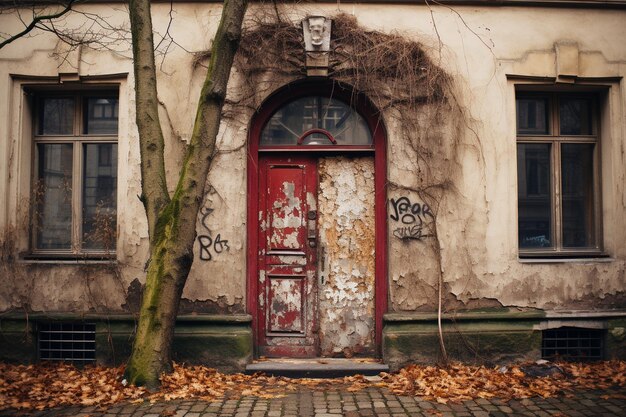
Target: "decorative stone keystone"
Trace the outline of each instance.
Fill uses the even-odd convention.
[[[306,59],[305,63],[308,76],[328,76],[330,44],[332,21],[323,16],[310,16],[302,20],[303,35],[305,44],[305,49]]]
[[[575,78],[579,76],[579,51],[578,44],[574,42],[555,42],[556,62],[556,68],[557,82],[567,83],[571,83],[575,82]]]
[[[72,73],[59,73],[59,83],[63,84],[64,83],[80,82],[80,76],[79,74],[75,72],[70,72]]]

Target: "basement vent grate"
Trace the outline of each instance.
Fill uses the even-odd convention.
[[[569,327],[560,327],[562,328],[551,329],[543,331],[542,346],[542,358],[552,360],[590,361],[603,359],[604,345],[604,331],[600,329],[589,329]]]
[[[40,360],[53,361],[63,361],[77,363],[77,364],[95,362],[95,324],[91,323],[72,323],[65,322],[61,323],[39,323],[38,330],[39,339],[38,343]]]

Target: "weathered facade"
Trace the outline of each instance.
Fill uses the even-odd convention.
[[[626,3],[619,1],[500,2],[497,7],[479,0],[434,6],[421,3],[311,4],[251,5],[246,23],[248,37],[232,74],[221,132],[198,222],[194,262],[183,293],[175,339],[175,358],[238,370],[256,356],[380,357],[394,368],[410,361],[433,362],[440,357],[436,320],[441,302],[445,344],[452,358],[491,362],[558,355],[616,358],[626,353],[626,67]],[[107,363],[124,361],[130,348],[148,253],[147,226],[142,204],[131,51],[124,39],[129,17],[119,3],[90,2],[77,7],[118,29],[97,34],[94,42],[72,49],[51,33],[39,32],[0,48],[0,195],[4,195],[0,208],[0,357],[5,360],[36,360],[79,349],[46,339],[55,334],[93,333],[96,360]],[[207,54],[219,17],[219,2],[177,2],[153,3],[161,118],[166,138],[166,167],[170,192],[175,185],[186,140],[190,137]],[[17,33],[22,27],[16,13],[0,14],[2,32]],[[64,16],[59,29],[84,30],[84,13]],[[397,47],[393,64],[378,48],[384,41]],[[269,42],[272,28],[281,33]]]

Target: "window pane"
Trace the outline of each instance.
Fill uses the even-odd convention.
[[[90,249],[115,250],[117,231],[116,218],[117,160],[117,144],[84,144],[83,199],[83,248]]]
[[[563,144],[561,148],[562,176],[562,207],[563,247],[591,247],[595,245],[594,233],[593,178],[593,158],[594,144]]]
[[[548,100],[544,98],[522,98],[516,100],[517,114],[517,130],[518,134],[546,135],[549,134],[548,111]]]
[[[518,170],[518,206],[519,248],[541,248],[553,246],[551,234],[552,215],[551,202],[551,168],[550,160],[551,144],[517,144]]]
[[[73,135],[74,106],[74,98],[42,98],[40,105],[40,110],[39,134],[48,135]]]
[[[88,134],[117,134],[118,130],[118,98],[101,98],[89,98],[85,99],[84,122],[83,133]]]
[[[561,98],[560,101],[559,111],[560,123],[560,135],[592,135],[591,114],[591,104],[589,99],[579,99]]]
[[[34,217],[36,227],[37,249],[71,249],[72,211],[72,188],[73,144],[38,144],[38,182],[35,188],[36,211]]]
[[[347,104],[329,97],[312,96],[298,99],[284,106],[275,113],[264,128],[261,139],[261,145],[271,146],[280,145],[297,145],[298,138],[306,131],[316,128],[327,130],[337,141],[337,145],[372,145],[372,138],[368,127],[363,117]],[[328,138],[321,134],[313,134],[304,140],[303,145],[332,145]]]

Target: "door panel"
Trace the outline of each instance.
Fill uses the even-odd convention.
[[[305,320],[306,316],[304,302],[306,299],[306,275],[297,276],[277,275],[269,276],[268,294],[267,299],[269,308],[266,309],[268,325],[267,334],[288,333],[293,333],[296,335],[304,335],[305,331]]]
[[[269,216],[267,249],[272,252],[279,251],[290,251],[297,250],[299,255],[304,253],[305,239],[306,234],[304,228],[304,211],[303,203],[306,197],[305,183],[307,171],[304,165],[283,166],[275,164],[267,167],[267,195],[268,203],[267,208]]]
[[[259,354],[265,356],[316,356],[318,352],[316,309],[317,293],[316,276],[317,214],[316,209],[317,179],[317,161],[308,157],[274,157],[268,156],[259,158],[259,207],[258,290]]]

